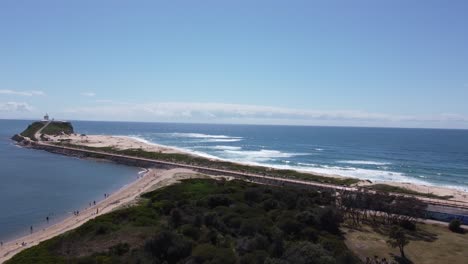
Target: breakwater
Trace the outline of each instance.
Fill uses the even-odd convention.
[[[255,174],[205,167],[176,163],[171,162],[124,155],[64,146],[50,144],[42,142],[30,141],[21,136],[15,135],[14,139],[22,145],[28,147],[53,153],[82,158],[89,158],[102,159],[130,166],[149,168],[167,169],[180,168],[187,168],[199,173],[217,176],[226,176],[241,180],[270,185],[283,186],[332,192],[336,194],[342,191],[361,191],[357,187],[348,187],[309,181]],[[395,195],[416,197],[427,204],[447,208],[455,208],[463,210],[468,216],[468,204],[461,202],[414,196],[395,193],[390,193]]]

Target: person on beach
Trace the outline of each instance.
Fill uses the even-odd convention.
[[[46,217],[46,222],[49,223],[49,216]]]
[[[96,205],[96,201],[93,201],[93,204]]]
[[[33,226],[30,226],[30,232],[32,235],[33,231]]]
[[[99,209],[97,207],[96,209],[96,214],[100,213],[99,212]]]

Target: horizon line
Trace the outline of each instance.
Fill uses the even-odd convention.
[[[438,127],[407,127],[385,126],[364,126],[354,125],[350,126],[330,125],[315,125],[293,124],[262,124],[240,123],[220,123],[198,122],[181,122],[159,121],[140,121],[118,120],[120,121],[112,120],[96,120],[74,119],[67,120],[61,119],[51,120],[49,121],[67,121],[72,122],[76,121],[81,122],[116,122],[129,123],[151,123],[174,124],[186,124],[209,125],[234,125],[238,126],[242,125],[249,126],[271,126],[294,127],[312,127],[335,128],[359,128],[382,129],[410,129],[433,130],[457,130],[468,131],[468,128],[460,128]],[[6,118],[0,118],[0,120],[21,121],[43,121],[39,119],[28,119]]]

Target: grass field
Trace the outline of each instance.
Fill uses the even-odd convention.
[[[449,231],[447,226],[435,224],[417,224],[417,231],[410,232],[409,235],[411,241],[405,249],[405,253],[410,260],[414,263],[423,264],[440,264],[444,263],[459,264],[468,263],[468,234],[459,234]],[[357,255],[362,259],[375,256],[384,257],[392,260],[394,255],[399,256],[399,251],[388,246],[386,242],[387,238],[388,229],[383,228],[379,229],[375,229],[369,226],[362,226],[360,230],[344,228],[347,246]]]

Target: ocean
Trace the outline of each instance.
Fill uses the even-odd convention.
[[[416,129],[381,128],[327,127],[189,124],[161,123],[104,122],[73,121],[76,133],[128,136],[147,142],[176,147],[202,156],[251,164],[346,176],[375,181],[393,181],[458,188],[463,190],[468,189],[468,130]],[[1,212],[12,212],[0,217],[0,235],[5,234],[8,224],[22,230],[30,225],[30,222],[19,224],[17,219],[44,219],[47,212],[53,212],[58,215],[87,204],[90,199],[99,198],[102,193],[121,187],[135,177],[136,169],[103,162],[81,160],[17,147],[7,138],[13,134],[24,129],[29,121],[0,121],[0,176],[2,183],[0,188]]]
[[[468,187],[468,130],[416,129],[382,128],[330,127],[232,125],[156,123],[106,122],[78,122],[72,122],[78,132],[88,134],[106,134],[128,136],[149,142],[180,148],[203,156],[251,164],[268,166],[285,169],[293,169],[330,174],[334,174],[376,181],[393,181],[452,187],[464,189]]]

